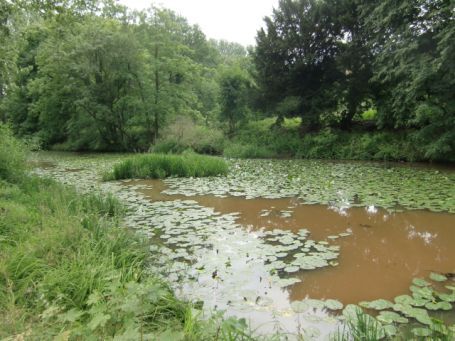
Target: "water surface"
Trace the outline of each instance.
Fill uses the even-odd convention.
[[[291,300],[300,300],[306,297],[320,299],[335,298],[346,304],[381,298],[392,299],[398,295],[406,293],[413,278],[427,276],[430,272],[455,273],[455,214],[439,213],[422,210],[391,212],[375,207],[364,207],[338,208],[325,205],[304,205],[296,198],[272,199],[231,197],[221,198],[209,195],[189,197],[163,194],[166,186],[161,180],[136,180],[129,184],[152,186],[152,189],[144,189],[138,190],[153,201],[161,201],[181,199],[194,200],[201,205],[214,208],[217,212],[224,213],[240,212],[238,222],[248,229],[257,230],[272,230],[276,228],[295,232],[306,227],[311,233],[312,239],[323,240],[348,230],[353,232],[350,237],[333,239],[333,243],[341,246],[338,266],[299,272],[299,278],[303,281],[288,288]],[[283,217],[283,212],[292,212],[290,216]],[[269,212],[266,217],[263,212]]]

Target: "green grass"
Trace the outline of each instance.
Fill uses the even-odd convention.
[[[26,169],[18,141],[9,133],[3,136],[2,152],[13,161],[4,164],[0,179],[0,339],[58,340],[155,340],[159,339],[180,340],[252,340],[251,333],[244,321],[235,319],[223,320],[221,314],[202,321],[200,313],[192,304],[178,299],[166,283],[149,274],[152,265],[146,241],[138,238],[134,233],[120,226],[124,210],[121,204],[111,195],[102,196],[93,194],[79,195],[74,188],[66,187],[53,181],[28,176],[20,170]],[[18,169],[17,176],[10,176]]]
[[[24,161],[26,156],[24,143],[12,137],[12,133],[8,127],[0,123],[0,178],[2,178],[11,181],[16,181],[20,179],[23,175],[25,171],[25,165]]]
[[[225,175],[228,171],[228,167],[226,163],[223,159],[214,157],[200,155],[192,153],[185,153],[181,155],[155,154],[147,154],[134,156],[114,166],[113,171],[104,176],[104,180],[113,180],[135,178],[164,178],[172,176],[179,177],[203,177]]]
[[[343,341],[352,340],[377,341],[385,338],[385,333],[380,324],[372,317],[359,309],[356,312],[355,316],[348,318],[345,327],[332,336],[331,341]]]

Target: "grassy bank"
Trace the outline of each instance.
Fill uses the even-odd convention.
[[[228,167],[225,161],[219,158],[204,156],[192,153],[185,153],[181,155],[151,154],[134,156],[114,166],[114,170],[104,176],[105,180],[113,180],[135,178],[146,178],[159,179],[171,176],[180,177],[203,177],[224,175],[228,172]]]
[[[0,181],[0,339],[37,339],[108,340],[112,339],[131,340],[215,340],[251,339],[244,322],[234,319],[222,320],[218,316],[202,322],[199,318],[198,312],[191,304],[177,299],[166,284],[146,273],[146,268],[152,266],[148,259],[148,245],[129,231],[119,226],[123,213],[122,207],[112,196],[78,195],[75,190],[50,181],[27,176],[25,172],[23,146],[8,133],[0,135],[0,163],[2,167]]]

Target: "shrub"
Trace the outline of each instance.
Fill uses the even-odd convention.
[[[140,155],[132,157],[114,166],[113,171],[104,176],[104,180],[111,180],[135,178],[164,178],[172,176],[181,177],[203,177],[223,175],[227,174],[228,167],[225,161],[219,158],[208,156],[204,156],[193,153],[185,153],[182,155],[151,154]]]
[[[231,158],[270,158],[276,156],[275,152],[270,149],[266,147],[252,144],[231,143],[226,146],[224,152],[224,156]]]
[[[0,178],[9,181],[13,181],[15,182],[19,180],[23,177],[25,170],[25,159],[26,155],[25,151],[26,149],[24,144],[13,136],[11,130],[7,126],[0,124]]]
[[[190,149],[198,153],[216,155],[222,155],[224,144],[224,137],[222,132],[216,128],[203,126],[195,124],[194,121],[187,117],[179,117],[171,124],[166,128],[160,140],[152,147],[153,152],[158,153],[173,153],[178,154]]]

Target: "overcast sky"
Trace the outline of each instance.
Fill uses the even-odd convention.
[[[124,4],[131,8],[140,9],[146,8],[153,4],[174,10],[177,13],[187,18],[190,24],[198,24],[207,37],[226,40],[240,43],[246,46],[255,44],[255,38],[257,30],[263,26],[263,18],[272,14],[272,9],[277,6],[279,0],[152,0],[120,0],[120,3]]]

